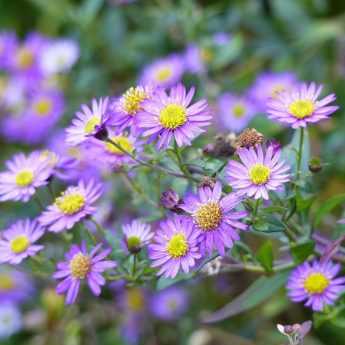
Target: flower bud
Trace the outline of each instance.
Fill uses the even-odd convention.
[[[322,170],[322,166],[321,161],[319,157],[312,157],[309,162],[308,166],[310,171],[314,173],[320,172]]]
[[[225,157],[229,157],[233,155],[235,151],[235,149],[233,145],[235,139],[233,134],[228,134],[230,135],[217,135],[214,143],[210,143],[205,146],[203,150],[203,154],[211,156],[217,158]]]
[[[178,194],[172,189],[168,189],[161,194],[160,202],[163,207],[167,209],[177,213],[181,213],[182,211],[179,207],[181,201]]]

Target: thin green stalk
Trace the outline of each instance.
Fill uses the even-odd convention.
[[[301,173],[301,165],[303,152],[304,134],[304,129],[303,126],[300,130],[300,135],[299,146],[297,160],[297,165],[296,180],[299,181]]]
[[[106,232],[105,230],[94,218],[90,217],[89,220],[95,225],[98,232],[102,237],[105,237],[106,236]]]
[[[135,253],[133,256],[133,260],[132,273],[133,277],[135,277],[136,272],[137,256]]]
[[[174,146],[174,152],[176,156],[178,164],[180,169],[184,174],[190,178],[191,176],[191,175],[188,169],[184,163],[182,157],[180,150],[175,141]]]

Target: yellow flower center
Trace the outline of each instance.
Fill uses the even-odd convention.
[[[33,180],[34,176],[32,171],[30,170],[21,170],[16,176],[15,181],[18,187],[25,187],[31,184]]]
[[[185,235],[182,233],[177,233],[172,236],[167,244],[166,249],[170,256],[174,258],[182,257],[182,256],[186,255],[187,252],[189,248]]]
[[[129,249],[139,248],[138,247],[140,246],[141,242],[140,238],[136,236],[130,236],[129,238],[128,236],[126,243],[127,241],[127,245]]]
[[[144,298],[143,294],[139,288],[131,288],[127,293],[127,300],[128,306],[131,311],[135,311],[137,312],[142,310],[144,306]]]
[[[82,208],[85,204],[85,199],[83,195],[77,192],[76,193],[66,194],[61,196],[56,199],[55,203],[58,208],[65,214],[70,215],[74,214],[80,210],[82,209]]]
[[[314,103],[310,100],[297,100],[293,102],[292,102],[289,107],[288,109],[291,114],[295,117],[301,119],[311,116],[314,111]]]
[[[72,276],[75,278],[80,279],[84,279],[89,272],[91,267],[91,261],[89,257],[81,253],[77,253],[72,259],[69,264]]]
[[[194,219],[199,227],[204,231],[209,231],[213,230],[218,227],[222,219],[222,211],[218,203],[214,202],[209,202],[199,208],[194,216]]]
[[[43,98],[34,105],[34,109],[38,116],[45,116],[49,114],[49,113],[52,109],[52,104],[51,100],[47,98]]]
[[[244,116],[245,114],[245,110],[246,110],[244,105],[242,103],[238,103],[234,105],[232,110],[233,114],[236,118],[240,118]]]
[[[200,52],[201,58],[203,61],[208,62],[209,62],[213,59],[214,55],[212,51],[210,49],[206,48],[202,48]]]
[[[13,279],[10,275],[4,273],[0,273],[0,291],[7,291],[12,289],[15,287],[15,283]]]
[[[134,147],[130,140],[125,136],[120,136],[114,136],[109,139],[116,144],[125,151],[130,152],[128,153],[133,153],[134,149]],[[125,154],[124,152],[120,150],[120,149],[110,142],[106,142],[108,143],[105,143],[106,150],[111,153],[117,155],[121,155]]]
[[[164,68],[160,68],[155,74],[155,79],[158,81],[163,82],[169,79],[172,75],[172,69],[169,67],[162,67]]]
[[[44,161],[48,161],[49,165],[54,167],[58,162],[58,158],[57,154],[52,151],[48,150],[43,150],[40,154],[40,159],[42,159]]]
[[[147,96],[147,95],[143,89],[138,87],[131,87],[124,95],[123,97],[124,101],[123,105],[126,112],[131,115],[135,115],[140,109],[141,111],[141,103]]]
[[[271,92],[271,96],[272,98],[276,98],[278,95],[280,93],[286,90],[285,86],[282,84],[277,84],[272,88]]]
[[[96,126],[100,124],[100,117],[96,116],[92,116],[87,122],[85,125],[84,130],[84,131],[86,134],[90,134],[94,130]]]
[[[305,279],[304,283],[304,287],[306,291],[310,294],[319,294],[323,292],[329,285],[329,280],[321,273],[312,273]]]
[[[271,170],[266,166],[260,163],[257,163],[252,166],[249,171],[249,176],[252,182],[257,185],[261,185],[267,182],[270,176]]]
[[[182,106],[178,104],[170,104],[163,108],[160,112],[159,120],[163,127],[170,129],[175,129],[178,127],[182,126],[187,120],[187,116],[186,109]]]
[[[22,253],[23,252],[29,247],[30,243],[30,242],[27,236],[25,235],[20,235],[11,240],[10,245],[10,247],[13,253],[18,254]]]
[[[17,53],[16,58],[18,65],[21,69],[26,69],[30,67],[31,67],[34,62],[34,57],[32,53],[29,49],[24,47],[24,48],[19,49],[19,50]]]

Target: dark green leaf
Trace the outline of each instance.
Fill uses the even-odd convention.
[[[272,272],[273,262],[274,259],[273,254],[273,246],[271,241],[266,241],[259,249],[256,256],[257,259],[263,268],[268,272]]]
[[[313,254],[315,245],[314,241],[310,241],[312,240],[306,242],[292,246],[291,247],[291,253],[295,262],[298,263],[300,263],[304,261],[312,254]]]
[[[318,226],[321,222],[325,215],[328,213],[337,206],[345,202],[345,193],[344,193],[332,197],[325,201],[317,211],[317,213],[314,220],[314,226]]]

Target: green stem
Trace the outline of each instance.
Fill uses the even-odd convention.
[[[301,171],[301,166],[303,150],[304,134],[304,129],[303,126],[300,130],[299,147],[298,151],[297,164],[296,180],[298,181],[300,179]]]
[[[255,219],[257,215],[260,203],[260,199],[257,199],[255,202],[253,213],[253,218]]]
[[[135,276],[136,270],[137,256],[135,253],[133,256],[133,261],[132,274],[134,278]]]
[[[180,150],[175,141],[174,146],[174,152],[176,156],[178,164],[180,169],[184,174],[190,178],[191,176],[191,175],[188,169],[184,163],[182,157]]]
[[[101,236],[105,238],[106,236],[106,231],[104,229],[94,218],[90,217],[89,220],[95,225],[98,232]]]

